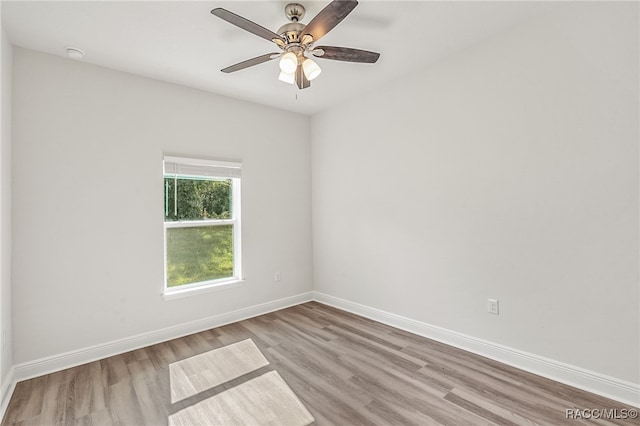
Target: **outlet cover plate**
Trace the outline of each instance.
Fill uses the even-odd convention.
[[[487,302],[487,312],[492,314],[499,315],[499,301],[496,299],[488,299]]]

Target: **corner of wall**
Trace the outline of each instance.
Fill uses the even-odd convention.
[[[11,256],[12,252],[12,208],[11,204],[12,196],[11,186],[12,142],[12,83],[13,49],[4,30],[0,28],[1,48],[1,56],[0,65],[1,71],[0,94],[1,101],[0,110],[0,239],[0,396],[0,414],[3,413],[15,385],[13,377],[12,336]]]

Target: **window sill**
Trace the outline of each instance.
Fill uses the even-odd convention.
[[[185,289],[176,289],[166,290],[161,296],[166,300],[170,300],[193,296],[205,293],[228,289],[242,286],[244,283],[244,279],[237,279],[223,282],[219,282]]]

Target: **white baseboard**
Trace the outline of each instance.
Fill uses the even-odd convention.
[[[14,378],[16,382],[62,370],[133,350],[224,325],[272,312],[312,300],[312,292],[308,292],[297,295],[205,318],[154,331],[133,336],[102,344],[19,364],[14,366]]]
[[[3,418],[9,403],[17,382],[15,379],[15,370],[12,366],[7,376],[2,382],[0,390],[0,422]]]
[[[442,328],[350,301],[314,291],[312,296],[315,301],[347,311],[397,328],[453,346],[556,381],[636,407],[640,407],[640,385],[629,382],[554,360],[501,345]]]

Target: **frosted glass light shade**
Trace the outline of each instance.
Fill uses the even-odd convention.
[[[294,73],[297,67],[297,58],[295,54],[291,52],[287,52],[280,58],[279,66],[282,72],[289,74]]]
[[[290,73],[280,72],[279,79],[279,80],[289,84],[294,84],[295,82],[295,73]]]
[[[303,63],[303,70],[305,74],[305,75],[309,81],[313,80],[319,76],[321,72],[320,68],[315,61],[312,60],[307,58]]]

